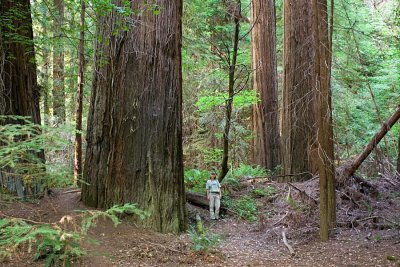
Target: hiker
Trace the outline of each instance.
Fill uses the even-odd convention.
[[[206,186],[207,194],[207,198],[209,201],[210,216],[211,220],[218,220],[219,218],[220,201],[221,197],[221,186],[219,182],[216,177],[216,173],[211,171],[210,175],[210,179],[207,181]]]

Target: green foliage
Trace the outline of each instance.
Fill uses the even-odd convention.
[[[199,98],[195,105],[196,105],[200,113],[206,112],[210,112],[216,109],[216,108],[224,105],[228,98],[228,92],[216,92],[214,93],[199,97]],[[259,101],[256,92],[253,90],[244,90],[235,95],[233,104],[235,108],[239,109],[251,106]]]
[[[270,175],[269,171],[260,166],[256,166],[248,165],[241,163],[238,168],[233,168],[229,174],[232,177],[239,179],[246,177],[266,177]]]
[[[82,220],[81,226],[81,230],[82,234],[86,234],[89,229],[95,226],[97,221],[100,216],[105,219],[109,219],[113,222],[115,227],[119,225],[121,222],[118,216],[119,215],[124,213],[129,214],[133,214],[137,215],[140,219],[144,219],[145,217],[149,216],[149,213],[140,209],[134,204],[127,203],[122,206],[115,205],[109,209],[104,212],[100,211],[83,211],[87,214]]]
[[[264,188],[256,188],[252,190],[252,194],[256,197],[266,197],[271,198],[276,196],[277,192],[276,188],[272,186],[268,186]]]
[[[72,128],[65,125],[57,128],[35,125],[28,117],[16,116],[0,116],[0,123],[5,124],[0,126],[0,168],[4,173],[11,168],[12,175],[17,175],[23,179],[25,185],[30,185],[39,182],[49,187],[59,187],[73,184],[72,171],[68,164],[58,163],[49,161],[46,163],[39,157],[40,153],[45,151],[48,156],[59,151],[63,151],[65,147],[70,145],[70,141],[65,138],[65,134],[73,132]]]
[[[204,193],[206,189],[205,188],[206,183],[210,176],[210,172],[206,170],[191,169],[189,170],[185,170],[184,179],[186,188],[192,191],[200,193]]]
[[[200,219],[196,224],[196,227],[191,226],[188,232],[192,242],[193,243],[192,250],[197,251],[202,251],[206,252],[220,243],[220,236],[215,234],[210,233],[204,226]]]
[[[115,227],[121,223],[118,215],[125,213],[138,215],[140,219],[144,219],[149,214],[137,208],[135,204],[127,204],[123,206],[115,206],[105,211],[84,211],[80,227],[81,231],[66,231],[61,227],[68,223],[75,223],[75,219],[71,216],[67,215],[62,218],[59,223],[47,224],[38,224],[32,225],[22,219],[10,218],[0,219],[0,260],[9,258],[13,252],[24,246],[28,248],[28,253],[31,253],[32,249],[35,251],[33,259],[38,260],[44,259],[44,266],[71,266],[73,261],[86,254],[81,245],[87,236],[88,230],[96,225],[96,222],[99,217],[107,218],[113,221]]]
[[[26,244],[29,253],[33,249],[35,249],[34,260],[44,259],[44,266],[59,266],[61,265],[70,267],[73,260],[86,254],[79,244],[82,238],[78,233],[65,231],[56,225],[45,224],[35,225],[31,225],[20,219],[7,218],[0,220],[0,247],[3,252],[3,258],[11,257],[11,254],[19,247]]]
[[[257,208],[255,200],[251,197],[247,195],[245,195],[238,199],[233,200],[228,196],[224,196],[223,201],[223,202],[228,208],[232,210],[240,217],[249,221],[253,222],[257,220]]]

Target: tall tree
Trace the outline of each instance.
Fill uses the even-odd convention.
[[[186,223],[182,152],[182,114],[181,32],[182,0],[165,0],[157,1],[158,5],[150,9],[148,5],[139,1],[131,1],[128,8],[123,6],[128,2],[119,0],[112,3],[117,6],[142,12],[130,12],[129,17],[123,16],[120,11],[114,10],[100,17],[98,23],[98,38],[96,48],[95,69],[88,123],[86,159],[83,175],[82,198],[86,204],[96,207],[106,207],[122,203],[137,203],[139,207],[150,212],[150,216],[141,223],[160,232],[176,232],[184,230]]]
[[[326,241],[329,237],[329,229],[333,227],[336,221],[335,169],[334,164],[334,151],[333,136],[332,113],[332,105],[330,84],[331,62],[331,43],[329,39],[328,15],[327,0],[312,0],[314,17],[313,27],[315,42],[315,75],[316,81],[314,89],[315,97],[315,108],[317,133],[318,156],[317,160],[320,183],[320,234],[321,240]]]
[[[240,32],[241,8],[241,0],[237,0],[233,1],[227,1],[228,5],[228,12],[232,23],[234,28],[233,37],[233,47],[231,52],[232,56],[228,52],[227,60],[229,73],[228,77],[228,98],[225,104],[225,122],[223,136],[223,153],[221,165],[221,172],[219,173],[218,180],[222,181],[228,172],[229,146],[230,141],[229,139],[229,135],[231,124],[233,104],[233,100],[235,93],[235,88],[237,64],[237,59],[239,50]],[[231,10],[229,10],[230,6]]]
[[[31,13],[29,0],[1,0],[0,13],[1,17],[0,26],[0,115],[16,115],[30,117],[33,123],[41,124],[39,104],[39,91],[37,83],[35,57],[33,37]],[[26,185],[20,176],[6,174],[13,171],[9,168],[7,172],[0,171],[0,185],[5,187],[12,191],[16,192],[19,196],[24,196],[27,190],[35,194],[38,190],[37,184]],[[23,123],[19,120],[11,118],[2,122],[4,123]],[[36,154],[39,158],[44,159],[43,151]]]
[[[312,33],[312,2],[308,0],[284,0],[284,77],[283,100],[282,133],[282,144],[283,166],[284,174],[291,174],[284,180],[305,180],[311,177],[312,173],[316,171],[315,163],[312,159],[316,157],[315,132],[315,122],[313,88],[315,83],[314,74],[314,53]]]
[[[398,149],[397,162],[397,166],[396,171],[397,169],[397,173],[396,177],[400,179],[400,133],[399,131],[398,144]]]
[[[57,121],[57,123],[64,123],[66,118],[65,102],[64,73],[64,48],[62,40],[63,35],[64,15],[64,0],[54,0],[54,5],[55,9],[53,26],[54,36],[55,41],[53,47],[53,91],[52,89],[53,97],[53,115]]]
[[[276,25],[275,4],[275,0],[252,0],[251,17],[253,26],[252,33],[252,63],[254,72],[253,75],[253,86],[255,91],[259,94],[261,101],[254,106],[253,114],[254,140],[253,152],[254,162],[259,165],[271,170],[275,169],[281,162],[280,153],[280,136],[278,114],[277,79],[276,40]]]
[[[82,171],[82,122],[83,100],[84,78],[85,57],[84,52],[85,38],[85,8],[86,10],[85,0],[81,0],[80,28],[79,56],[78,77],[77,85],[76,104],[76,109],[75,113],[76,121],[76,128],[74,150],[74,180],[76,184],[81,179]]]

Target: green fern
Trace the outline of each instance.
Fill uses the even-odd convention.
[[[115,206],[105,211],[84,211],[82,218],[80,229],[72,232],[64,230],[61,225],[55,223],[51,224],[38,224],[32,225],[22,219],[10,218],[0,219],[0,260],[10,258],[13,252],[22,247],[27,247],[29,254],[33,249],[34,253],[33,260],[44,260],[44,266],[71,266],[73,260],[77,259],[85,255],[85,250],[80,246],[85,239],[91,241],[87,234],[88,230],[92,227],[96,226],[96,222],[97,218],[102,217],[112,220],[115,226],[121,223],[118,215],[125,213],[130,214],[136,214],[140,219],[144,219],[149,214],[139,209],[136,205],[128,203],[122,206]]]

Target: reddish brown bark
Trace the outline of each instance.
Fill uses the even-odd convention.
[[[82,186],[82,199],[86,204],[96,207],[109,207],[115,204],[130,203],[137,203],[139,207],[149,212],[151,216],[140,222],[148,227],[163,232],[177,232],[185,229],[186,224],[182,153],[182,114],[181,33],[182,0],[158,0],[160,14],[155,14],[140,1],[131,1],[133,10],[144,10],[143,14],[133,14],[129,17],[124,17],[116,11],[101,17],[98,23],[98,39],[96,47],[95,72],[92,90],[91,104],[88,121],[87,146],[83,176],[85,182]],[[122,5],[122,1],[114,1],[114,5]]]
[[[327,4],[327,0],[313,0],[314,24],[313,24],[315,43],[315,75],[316,81],[314,90],[315,96],[315,108],[317,132],[318,157],[316,161],[318,165],[318,169],[320,185],[320,234],[321,240],[326,241],[329,239],[329,231],[336,221],[336,206],[335,183],[334,151],[333,136],[332,113],[332,105],[330,83],[330,68],[331,56],[328,27]]]
[[[37,83],[35,59],[35,54],[33,40],[32,21],[30,11],[30,0],[3,0],[0,6],[0,16],[3,20],[0,24],[0,107],[0,115],[17,115],[30,117],[33,122],[39,124],[41,123],[39,104],[39,89]],[[34,194],[38,193],[40,189],[40,180],[36,177],[36,181],[29,185],[24,184],[22,178],[15,176],[8,176],[0,171],[0,185],[5,187],[22,197],[29,191]],[[18,120],[10,119],[3,122],[6,123],[22,123]],[[43,152],[38,152],[37,156],[44,160],[44,156]],[[10,23],[6,26],[2,23]],[[13,172],[9,168],[7,172]]]
[[[75,113],[76,121],[76,128],[74,150],[74,182],[78,185],[82,174],[82,119],[83,101],[84,79],[84,72],[85,62],[84,47],[85,41],[84,43],[85,11],[85,0],[81,0],[80,28],[79,56],[78,79],[77,83],[78,85],[76,97],[76,109]]]
[[[276,22],[275,11],[275,0],[252,0],[251,14],[253,27],[252,34],[252,64],[254,72],[253,75],[253,88],[258,94],[261,101],[253,107],[253,113],[254,138],[253,151],[254,163],[273,171],[281,162],[279,125],[278,116],[277,79],[276,46],[276,35],[275,26]]]
[[[64,49],[62,35],[63,37],[64,11],[64,0],[54,0],[54,6],[56,10],[54,13],[54,22],[53,28],[55,41],[53,47],[53,91],[52,89],[53,97],[53,115],[57,123],[65,123],[66,118],[64,79],[65,81],[64,72]]]
[[[304,175],[290,176],[286,177],[285,181],[294,180],[305,180],[311,177],[316,170],[315,162],[313,160],[316,156],[316,143],[315,122],[313,88],[315,87],[314,62],[315,50],[312,35],[312,2],[308,0],[285,0],[284,3],[284,77],[283,100],[282,133],[282,145],[283,167],[284,174],[290,174],[305,173]]]

